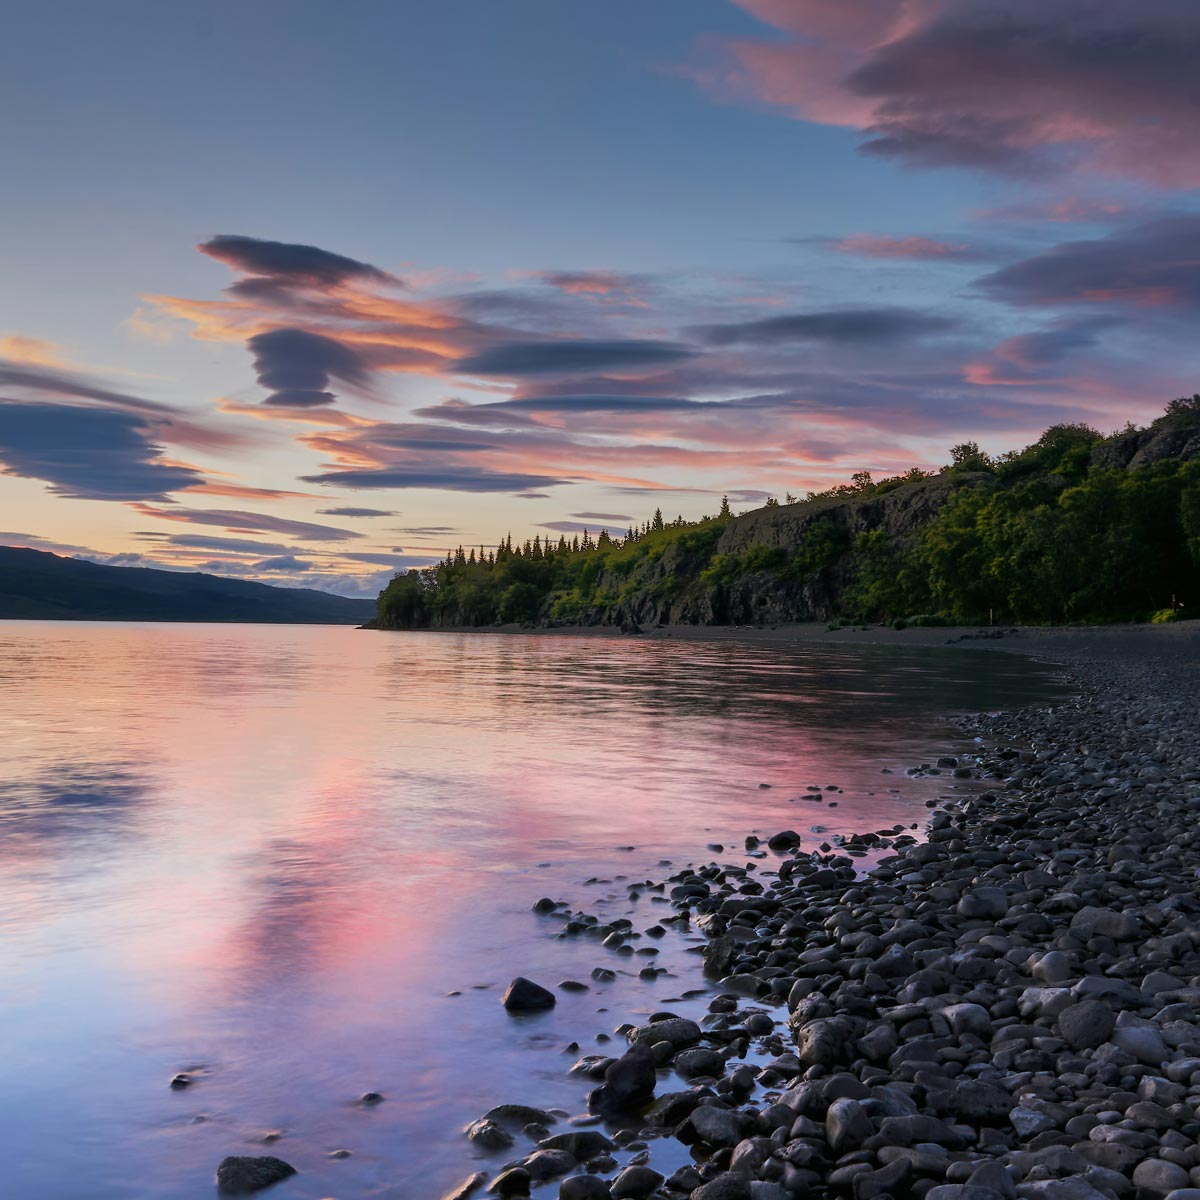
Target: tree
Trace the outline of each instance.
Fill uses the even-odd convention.
[[[718,519],[727,520],[732,518],[732,513],[727,495],[723,495],[719,512]]]
[[[994,464],[989,456],[984,453],[976,442],[970,441],[953,446],[950,451],[951,459],[950,470],[959,472],[982,471],[994,471]]]
[[[664,521],[661,508],[656,508],[653,518],[651,527],[654,532],[661,532],[664,528]]]

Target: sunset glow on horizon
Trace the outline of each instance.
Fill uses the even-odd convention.
[[[864,470],[883,475],[946,463],[951,444],[972,438],[992,452],[1023,446],[1053,422],[1085,422],[1107,432],[1155,416],[1172,397],[1198,391],[1200,285],[1200,126],[1192,76],[1200,39],[1200,8],[1181,0],[1120,4],[997,0],[616,0],[608,4],[362,4],[343,14],[322,3],[207,4],[201,12],[128,0],[70,13],[47,6],[11,14],[0,60],[9,190],[0,319],[0,543],[122,564],[193,570],[372,597],[396,570],[433,563],[451,547],[639,524],[657,508],[690,517],[828,487]]]

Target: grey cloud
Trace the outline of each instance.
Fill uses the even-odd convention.
[[[511,342],[494,347],[458,361],[454,368],[458,373],[469,374],[511,376],[650,366],[683,360],[694,356],[695,351],[678,344],[646,339],[597,340],[578,339],[571,340]]]
[[[258,382],[273,393],[263,403],[283,407],[314,407],[332,403],[337,398],[326,388],[335,379],[359,390],[366,385],[368,377],[367,365],[356,351],[335,339],[296,328],[279,328],[247,338],[247,345],[253,355]]]
[[[338,486],[353,489],[435,489],[479,493],[513,492],[560,485],[569,481],[537,475],[491,471],[483,468],[449,466],[441,468],[400,467],[335,470],[302,477],[305,482]]]
[[[313,569],[313,564],[298,559],[293,555],[286,555],[263,560],[254,564],[254,569],[259,571],[274,572],[296,572],[307,571]]]
[[[344,541],[362,537],[361,532],[255,513],[243,510],[204,510],[175,507],[158,510],[146,504],[139,509],[143,514],[169,520],[195,524],[218,526],[228,530],[241,530],[279,533],[304,541]]]
[[[715,345],[757,344],[780,345],[791,343],[878,343],[947,332],[955,328],[957,323],[947,317],[894,307],[850,308],[787,314],[745,322],[718,324],[701,327],[701,335]]]
[[[1070,241],[986,275],[976,284],[985,294],[1020,305],[1085,304],[1131,309],[1195,309],[1200,306],[1200,214],[1188,214],[1157,219],[1095,239]]]
[[[310,245],[267,240],[238,235],[217,235],[196,247],[208,256],[247,274],[268,277],[306,286],[328,287],[353,279],[361,279],[376,283],[398,283],[395,277],[369,264]]]
[[[337,507],[328,509],[319,510],[320,514],[354,518],[369,518],[394,516],[399,514],[392,511],[369,508],[343,507]]]
[[[156,441],[156,424],[143,415],[111,409],[97,409],[64,404],[0,401],[0,462],[9,474],[41,480],[56,494],[76,498],[118,501],[166,499],[169,493],[202,483],[204,477],[193,468],[166,464]]]

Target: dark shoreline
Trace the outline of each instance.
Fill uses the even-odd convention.
[[[1200,1183],[1200,1025],[1191,1024],[1200,1001],[1200,903],[1193,897],[1200,859],[1191,826],[1200,810],[1200,756],[1197,752],[1200,628],[1192,624],[1017,631],[1001,639],[953,640],[952,645],[1017,652],[1061,666],[1079,694],[1052,707],[950,718],[982,741],[971,767],[973,794],[938,807],[923,843],[905,839],[865,877],[846,856],[796,854],[763,889],[746,888],[746,872],[713,865],[664,881],[675,906],[705,931],[707,975],[723,980],[703,1026],[641,1026],[597,1104],[622,1127],[625,1149],[647,1145],[613,1181],[569,1163],[557,1138],[492,1179],[498,1194],[525,1195],[526,1175],[562,1178],[563,1200],[655,1196],[701,1200],[780,1200],[807,1195],[945,1200],[1116,1200],[1153,1200]],[[773,629],[672,628],[649,636],[939,646],[976,630],[838,631],[800,625]],[[689,1141],[698,1164],[664,1178],[654,1170],[656,1138]],[[682,1062],[693,1078],[657,1075],[656,1101],[646,1108],[654,1068]],[[753,1062],[775,1057],[766,1072],[740,1061],[747,1050]],[[609,1176],[618,1164],[601,1149],[598,1164]]]

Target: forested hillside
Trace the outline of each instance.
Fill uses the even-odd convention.
[[[502,623],[573,624],[750,623],[814,620],[982,619],[1043,623],[1160,619],[1200,612],[1200,395],[1174,401],[1147,429],[1130,427],[1107,437],[1083,424],[1053,426],[1027,448],[992,459],[972,443],[955,446],[947,468],[876,481],[861,472],[848,485],[734,516],[724,504],[720,513],[696,522],[664,522],[661,515],[623,537],[514,543],[508,536],[496,551],[459,551],[437,567],[398,575],[378,598],[378,624],[385,628],[476,626]]]
[[[24,548],[0,547],[0,619],[39,619],[357,624],[371,617],[370,601],[351,599],[316,590],[285,588],[200,573],[102,565]]]

